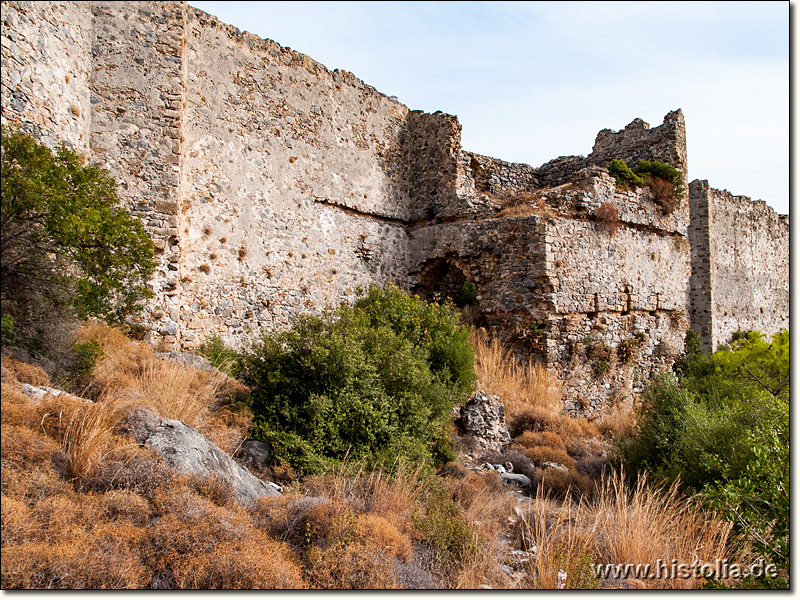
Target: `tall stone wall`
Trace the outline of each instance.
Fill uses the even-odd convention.
[[[52,148],[62,142],[83,155],[88,152],[91,117],[90,110],[90,78],[92,71],[93,16],[89,3],[67,2],[3,2],[0,6],[0,20],[2,24],[2,78],[0,99],[3,125],[16,124]]]
[[[187,38],[188,100],[185,112],[180,287],[181,305],[163,317],[172,329],[177,323],[185,349],[213,332],[234,343],[249,329],[285,327],[294,313],[320,310],[351,298],[355,286],[392,280],[404,286],[407,240],[404,225],[413,215],[408,184],[410,132],[408,109],[345,72],[331,71],[307,57],[275,43],[239,31],[198,10],[189,9]],[[424,173],[424,164],[417,164],[415,173]]]
[[[789,215],[779,215],[765,203],[711,188],[706,180],[695,180],[689,186],[692,209],[695,213],[699,231],[693,243],[696,250],[693,254],[691,288],[692,297],[696,298],[692,324],[696,323],[705,349],[710,351],[729,341],[732,334],[738,330],[756,329],[770,335],[789,328]]]
[[[152,285],[156,295],[148,311],[149,315],[166,314],[175,303],[178,294],[177,283],[181,257],[180,209],[182,196],[181,167],[183,153],[182,134],[185,100],[184,73],[185,69],[184,34],[186,19],[186,5],[181,2],[93,2],[92,6],[93,22],[92,48],[90,156],[105,167],[119,183],[119,195],[128,209],[142,220],[157,249],[157,269]],[[166,331],[172,344],[177,339],[172,331]],[[153,325],[158,327],[158,320],[147,319]]]

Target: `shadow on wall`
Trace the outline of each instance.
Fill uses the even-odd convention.
[[[459,309],[477,309],[477,286],[468,280],[467,273],[455,263],[454,256],[430,258],[422,263],[419,270],[418,283],[411,289],[412,293],[417,294],[424,299],[430,301],[437,298],[451,300]]]

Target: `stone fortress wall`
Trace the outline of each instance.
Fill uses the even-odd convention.
[[[761,203],[710,189],[706,182],[692,182],[689,196],[675,213],[666,216],[646,189],[619,191],[603,167],[614,157],[634,165],[641,159],[662,160],[687,173],[685,127],[679,109],[652,128],[638,118],[620,132],[602,130],[589,157],[561,157],[539,167],[506,162],[462,150],[457,117],[411,110],[344,71],[332,71],[302,54],[239,30],[181,2],[2,2],[2,123],[19,125],[50,145],[64,143],[108,168],[118,181],[125,206],[143,220],[159,251],[159,269],[152,283],[156,293],[141,318],[152,342],[189,351],[213,333],[236,345],[259,331],[286,327],[298,312],[315,312],[353,298],[358,285],[391,282],[420,294],[457,293],[465,281],[473,281],[479,290],[478,319],[492,337],[544,363],[564,382],[565,407],[574,414],[589,414],[624,396],[680,352],[686,326],[698,328],[708,349],[718,346],[737,328],[756,328],[771,333],[788,326],[788,221]],[[621,220],[615,232],[595,217],[602,203],[614,204]]]

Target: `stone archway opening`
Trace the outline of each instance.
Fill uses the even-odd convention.
[[[412,292],[429,301],[436,299],[450,299],[461,311],[466,322],[477,325],[481,319],[481,314],[477,304],[477,287],[473,282],[469,281],[467,273],[458,266],[453,257],[437,257],[426,261],[420,266],[417,284],[412,288]]]

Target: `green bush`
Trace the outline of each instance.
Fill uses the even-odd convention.
[[[210,337],[199,346],[197,352],[211,363],[212,366],[229,375],[230,377],[237,378],[241,375],[243,367],[243,356],[235,350],[227,346],[219,336],[214,335]]]
[[[415,513],[412,517],[415,525],[422,534],[424,543],[436,553],[438,559],[446,563],[462,564],[478,557],[480,550],[480,544],[475,532],[465,517],[461,506],[453,498],[439,480],[431,480],[423,491],[424,511]]]
[[[465,281],[463,285],[456,303],[459,307],[468,306],[474,306],[477,302],[477,287],[475,283],[470,281]]]
[[[28,135],[4,129],[2,133],[1,222],[2,230],[2,289],[4,300],[17,302],[17,309],[35,299],[42,299],[45,305],[71,307],[79,317],[98,316],[111,322],[120,320],[135,310],[139,301],[151,294],[145,284],[155,268],[153,245],[139,221],[119,208],[115,181],[104,169],[83,163],[74,152],[62,147],[54,153]]]
[[[617,159],[613,159],[608,165],[607,167],[609,174],[615,178],[617,186],[622,187],[639,186],[644,185],[644,180],[631,170],[624,161]]]
[[[384,288],[373,287],[352,306],[344,306],[319,316],[301,315],[289,331],[264,335],[245,357],[245,381],[252,387],[251,401],[255,424],[251,435],[274,445],[276,460],[287,462],[303,473],[319,472],[346,456],[377,461],[405,456],[423,460],[431,459],[434,452],[444,459],[448,454],[442,443],[443,429],[453,405],[461,402],[474,386],[474,355],[467,330],[459,325],[459,316],[451,304],[427,303],[392,286]]]
[[[8,314],[4,314],[0,319],[0,347],[4,347],[8,345],[13,345],[16,343],[17,335],[17,327],[15,318]]]

